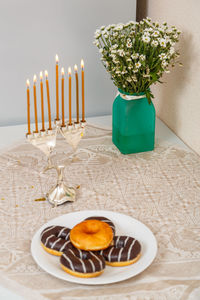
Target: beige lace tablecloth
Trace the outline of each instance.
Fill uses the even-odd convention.
[[[196,154],[173,146],[156,145],[155,151],[132,155],[121,155],[111,141],[111,131],[92,127],[88,127],[86,135],[79,145],[78,154],[80,161],[71,163],[71,149],[64,140],[58,137],[55,160],[66,164],[65,176],[67,181],[74,185],[80,184],[77,201],[53,209],[47,201],[39,202],[33,201],[43,196],[55,182],[55,171],[51,170],[43,176],[39,174],[46,164],[46,157],[38,150],[26,142],[11,149],[0,155],[0,230],[1,234],[0,245],[0,283],[10,289],[21,295],[26,299],[67,300],[71,299],[96,300],[120,299],[149,300],[172,300],[179,299],[200,300],[200,159]],[[37,266],[30,253],[31,240],[35,232],[46,222],[62,214],[85,209],[104,209],[123,213],[138,219],[148,226],[154,233],[158,242],[158,253],[156,259],[149,268],[139,275],[119,283],[101,286],[85,286],[62,281],[46,273]]]

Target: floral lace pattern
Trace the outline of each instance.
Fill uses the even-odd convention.
[[[14,147],[0,155],[0,176],[1,180],[0,203],[0,230],[1,234],[0,249],[0,282],[26,299],[67,300],[75,299],[104,300],[116,299],[147,300],[196,300],[200,299],[200,158],[196,154],[174,146],[165,146],[158,144],[153,152],[128,155],[122,155],[111,142],[111,131],[104,129],[88,126],[86,135],[78,146],[77,154],[79,161],[72,162],[73,151],[62,138],[58,137],[56,149],[52,160],[66,164],[65,178],[68,183],[74,186],[80,185],[76,202],[54,208],[46,201],[36,203],[35,199],[43,197],[50,187],[55,184],[55,170],[51,170],[45,174],[39,174],[46,164],[46,156],[32,145],[25,143]],[[49,275],[39,268],[33,260],[30,251],[31,240],[35,232],[45,223],[53,218],[66,213],[86,209],[102,209],[125,213],[143,222],[154,232],[158,242],[158,254],[152,265],[142,273],[135,277],[116,284],[100,286],[85,286],[62,281]]]

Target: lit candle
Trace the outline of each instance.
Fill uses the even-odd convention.
[[[40,75],[40,83],[41,99],[41,108],[42,124],[42,131],[45,131],[44,118],[44,107],[43,92],[43,74],[41,70]]]
[[[62,96],[62,127],[66,126],[65,125],[64,114],[64,68],[62,68],[61,71],[61,82]]]
[[[50,130],[52,129],[51,124],[51,112],[50,101],[49,88],[48,77],[48,73],[49,72],[45,71],[46,85],[47,96],[48,110],[49,127],[49,131]]]
[[[85,122],[85,103],[84,88],[84,62],[82,58],[81,63],[81,67],[82,83],[82,120],[80,121]]]
[[[59,120],[59,84],[58,79],[59,81],[58,76],[59,76],[58,71],[58,63],[59,59],[57,54],[55,58],[56,60],[56,120]]]
[[[69,125],[72,125],[72,116],[71,101],[71,67],[68,68],[69,83]]]
[[[35,133],[38,133],[38,126],[37,111],[37,104],[36,89],[36,83],[37,79],[36,75],[34,75],[33,80],[34,84],[33,86],[34,100],[34,104],[35,120]]]
[[[30,128],[30,81],[27,79],[26,83],[27,87],[27,118],[28,130],[27,134],[30,134],[31,133]]]
[[[76,123],[79,123],[79,89],[78,76],[78,72],[77,65],[74,66],[74,67],[76,82]]]

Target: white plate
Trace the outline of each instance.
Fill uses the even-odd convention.
[[[71,282],[82,284],[86,284],[95,285],[115,283],[132,277],[144,271],[153,261],[157,252],[157,243],[155,237],[149,228],[139,221],[133,218],[123,214],[110,211],[98,210],[89,210],[83,211],[74,212],[60,216],[43,225],[35,234],[32,240],[31,247],[31,252],[34,259],[39,266],[48,273],[58,278]],[[104,216],[112,220],[116,227],[116,235],[127,235],[136,238],[141,243],[142,249],[142,254],[140,259],[134,264],[122,267],[113,267],[107,266],[103,274],[98,277],[92,278],[80,278],[72,276],[62,270],[59,262],[59,258],[50,254],[43,250],[40,243],[40,234],[44,228],[50,225],[59,225],[71,228],[89,216]]]

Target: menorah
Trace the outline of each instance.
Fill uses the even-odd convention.
[[[57,171],[57,182],[55,186],[51,188],[49,192],[46,195],[46,199],[54,206],[62,204],[68,201],[75,201],[76,193],[75,188],[67,186],[64,182],[64,165],[56,165],[52,163],[51,155],[56,145],[56,139],[59,132],[71,147],[75,153],[78,145],[85,132],[86,121],[84,115],[85,115],[84,108],[84,66],[83,61],[81,61],[82,85],[82,121],[79,120],[79,97],[78,74],[77,64],[74,68],[76,81],[76,120],[72,120],[71,103],[71,68],[68,69],[69,81],[69,119],[65,119],[64,112],[64,68],[61,69],[61,82],[62,114],[62,120],[59,119],[59,111],[58,68],[58,56],[56,56],[56,117],[52,128],[51,115],[50,96],[48,78],[48,74],[45,70],[46,84],[47,98],[48,110],[49,128],[45,130],[44,115],[43,86],[43,79],[42,72],[40,72],[41,107],[41,111],[42,127],[40,131],[38,130],[37,111],[36,84],[36,75],[34,75],[33,84],[34,107],[35,119],[35,131],[31,132],[30,125],[30,83],[27,79],[27,113],[28,131],[26,135],[27,141],[40,150],[47,156],[47,165],[43,171],[45,172],[53,168]]]

